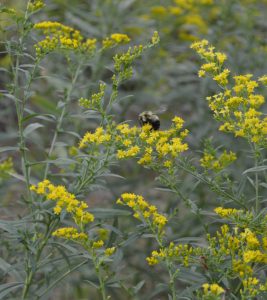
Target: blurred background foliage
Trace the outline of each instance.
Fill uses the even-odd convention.
[[[46,0],[46,7],[33,17],[34,23],[46,20],[57,21],[80,30],[84,36],[101,40],[113,33],[126,33],[131,39],[131,44],[141,44],[150,39],[153,32],[158,30],[161,40],[160,45],[146,52],[135,62],[134,77],[120,87],[120,100],[113,109],[112,113],[117,123],[130,120],[132,124],[138,124],[138,114],[145,110],[158,111],[163,129],[168,127],[174,115],[181,116],[185,121],[185,127],[191,131],[187,139],[190,149],[188,155],[194,157],[196,165],[203,149],[204,140],[213,137],[214,144],[236,152],[239,159],[230,170],[232,179],[240,178],[240,173],[250,166],[250,162],[244,159],[247,147],[243,141],[222,133],[218,133],[218,124],[213,120],[204,97],[214,93],[218,88],[210,79],[198,80],[199,60],[189,47],[192,42],[204,38],[228,55],[228,67],[236,74],[252,73],[257,77],[263,75],[267,68],[267,1],[263,0],[152,0],[143,1],[139,0]],[[113,167],[112,173],[120,175],[125,179],[100,175],[86,196],[90,207],[110,207],[122,192],[130,191],[142,195],[165,211],[171,208],[178,208],[177,217],[173,218],[170,239],[175,240],[190,236],[201,237],[210,219],[208,215],[202,219],[203,226],[199,226],[199,217],[191,214],[177,197],[165,190],[154,180],[157,175],[133,162],[127,161]],[[61,133],[53,153],[53,157],[71,157],[71,146],[77,146],[79,139],[86,131],[95,129],[100,121],[95,114],[84,115],[78,104],[79,97],[88,97],[97,90],[100,80],[110,85],[113,68],[112,55],[127,48],[122,46],[120,50],[115,49],[101,53],[88,63],[73,93],[66,120],[62,127],[71,134]],[[65,59],[60,54],[51,54],[41,64],[41,76],[34,81],[32,93],[28,108],[35,111],[58,116],[61,100],[69,83],[70,75]],[[120,268],[120,275],[133,286],[145,280],[146,284],[137,299],[166,299],[159,293],[165,287],[154,283],[163,282],[165,274],[149,267],[145,262],[145,258],[153,247],[148,240],[130,241],[119,267],[114,261],[114,268]],[[89,299],[85,296],[90,292],[90,299],[98,298],[83,280],[94,276],[87,267],[65,279],[69,285],[60,286],[55,290],[51,299]],[[11,219],[24,213],[22,201],[18,198],[24,185],[16,178],[11,178],[0,185],[1,201],[1,218]],[[215,194],[186,174],[181,171],[178,181],[184,194],[190,198],[207,211],[218,205]],[[55,126],[53,118],[41,119],[45,127],[33,132],[28,141],[33,162],[46,159],[46,151],[49,147]],[[16,115],[14,106],[0,98],[0,146],[16,145],[17,139]],[[53,181],[69,181],[62,171],[60,164],[52,168]],[[27,1],[1,1],[9,7],[19,10],[25,7]],[[10,57],[3,52],[0,56],[0,69],[9,69]],[[0,90],[9,84],[10,78],[6,72],[1,72]],[[33,170],[32,176],[37,180],[42,179],[41,166],[37,165]],[[16,251],[7,244],[3,257],[14,257]],[[28,51],[34,53],[33,44],[39,39],[37,33],[28,42]],[[3,17],[0,22],[1,28],[7,27],[12,37],[12,26]],[[126,218],[121,220],[120,229],[129,228],[134,225]],[[13,157],[15,170],[20,173],[20,162],[15,153]],[[113,299],[126,299],[119,289]],[[241,183],[246,188],[246,181]],[[1,160],[7,158],[2,154]],[[266,90],[260,92],[266,95]],[[56,263],[51,268],[57,268]],[[152,288],[155,296],[151,295]]]

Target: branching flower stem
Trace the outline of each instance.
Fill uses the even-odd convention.
[[[78,63],[78,64],[71,83],[70,88],[69,88],[66,96],[64,105],[57,123],[56,128],[48,153],[48,159],[50,159],[55,146],[56,140],[57,142],[58,135],[61,130],[62,125],[66,111],[67,107],[67,105],[70,101],[71,97],[73,91],[79,75],[84,62],[83,61],[83,60]],[[50,165],[49,161],[48,163],[47,161],[44,173],[44,179],[48,178],[47,177]]]

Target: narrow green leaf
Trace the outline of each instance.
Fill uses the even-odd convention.
[[[19,149],[19,147],[14,147],[16,146],[12,147],[14,146],[7,146],[5,147],[0,147],[0,152],[13,151],[18,151]]]
[[[126,210],[119,209],[105,208],[95,208],[90,210],[90,212],[94,214],[96,218],[101,218],[99,219],[106,218],[114,218],[116,216],[127,216],[131,215],[131,212]]]
[[[2,299],[7,295],[13,291],[23,286],[23,282],[11,282],[13,283],[9,283],[0,285],[0,299]]]
[[[242,173],[243,175],[248,173],[259,172],[267,170],[267,166],[258,166],[256,167],[250,168],[246,170]]]
[[[39,128],[44,127],[42,124],[38,123],[31,123],[33,124],[29,124],[24,130],[23,135],[26,137],[31,133]]]

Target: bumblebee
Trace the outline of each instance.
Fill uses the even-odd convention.
[[[150,111],[145,111],[141,113],[140,113],[138,117],[141,126],[142,126],[146,124],[150,124],[151,125],[153,130],[158,130],[160,127],[160,120],[158,116]]]

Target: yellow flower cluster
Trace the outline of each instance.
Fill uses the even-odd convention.
[[[152,251],[151,256],[146,258],[147,261],[150,266],[154,265],[159,263],[164,260],[179,262],[183,264],[186,268],[189,264],[189,258],[193,251],[192,247],[188,245],[184,245],[180,244],[181,245],[176,245],[172,242],[171,242],[168,247],[161,248],[160,250],[156,251]]]
[[[266,291],[266,285],[259,284],[259,279],[258,279],[254,277],[248,277],[242,281],[243,287],[243,288],[241,291],[241,295],[242,299],[251,299],[255,297],[262,291]]]
[[[218,207],[214,209],[215,213],[219,215],[221,217],[229,220],[239,224],[239,227],[244,228],[248,228],[246,227],[252,226],[254,217],[252,212],[248,211],[240,210],[241,209],[238,210],[234,208],[228,208]],[[258,231],[260,231],[264,230],[267,225],[265,225],[265,220],[263,219],[262,223],[258,223],[257,227],[256,225],[255,227],[255,231],[258,226]]]
[[[159,43],[160,39],[158,31],[154,31],[151,39],[151,45],[155,45]]]
[[[261,76],[258,80],[260,82],[264,85],[267,85],[267,75],[265,75]]]
[[[85,210],[88,206],[84,201],[80,201],[76,199],[75,195],[68,192],[64,186],[56,186],[52,184],[49,180],[45,180],[40,182],[36,185],[32,185],[30,189],[39,195],[43,195],[48,200],[56,201],[56,204],[53,210],[55,214],[60,214],[63,209],[66,209],[67,212],[71,214],[77,225],[83,227],[83,225],[94,221],[94,216],[90,213]]]
[[[78,232],[78,231],[76,228],[72,227],[62,227],[64,228],[60,228],[54,231],[52,235],[56,237],[63,238],[69,240],[82,243],[82,244],[89,240],[87,234],[82,232]]]
[[[211,270],[212,272],[216,271],[218,277],[225,276],[231,280],[234,278],[239,280],[242,285],[239,292],[245,297],[241,299],[249,299],[267,291],[267,282],[263,282],[261,275],[259,271],[266,266],[267,260],[267,237],[266,233],[267,225],[267,218],[265,214],[260,218],[251,214],[253,213],[247,213],[241,210],[218,207],[215,210],[219,215],[232,221],[233,225],[231,227],[226,224],[222,225],[212,238],[208,233],[207,236],[207,246],[194,247],[189,244],[174,245],[172,241],[168,247],[162,247],[157,251],[152,251],[151,256],[146,258],[149,265],[154,265],[166,260],[169,263],[177,264],[176,269],[180,266],[187,267],[198,264],[206,271]],[[202,299],[220,299],[220,295],[227,292],[216,283],[206,283],[202,286],[204,290],[198,295],[202,295]]]
[[[126,150],[118,150],[117,154],[117,158],[119,159],[123,159],[128,158],[135,157],[139,154],[140,150],[140,147],[138,146],[134,146],[130,147]],[[125,142],[124,144],[126,144]]]
[[[188,1],[179,0],[175,1],[174,0],[172,5],[158,5],[151,7],[150,11],[150,15],[145,17],[148,18],[159,19],[161,23],[164,27],[162,29],[166,34],[170,34],[176,32],[180,39],[188,41],[196,40],[198,35],[207,33],[208,29],[208,23],[206,19],[206,15],[203,10],[206,6],[209,6],[213,4],[213,0],[192,0]],[[179,30],[177,30],[177,26],[179,23]]]
[[[254,272],[253,271],[252,267],[248,264],[244,263],[243,258],[239,258],[237,259],[233,259],[232,262],[232,268],[233,274],[237,274],[242,278],[244,278],[245,274],[250,275]]]
[[[242,210],[238,210],[233,208],[228,208],[218,207],[214,209],[215,213],[224,218],[225,217],[233,216],[234,217],[238,216],[240,213],[244,213],[243,212]]]
[[[266,264],[267,262],[267,255],[263,253],[259,250],[248,250],[243,252],[243,259],[245,263],[262,263]]]
[[[188,149],[188,144],[183,142],[184,138],[188,135],[188,129],[181,131],[184,121],[179,117],[175,117],[172,121],[172,125],[169,130],[160,130],[156,131],[152,130],[150,125],[148,124],[142,127],[139,134],[139,140],[138,142],[141,147],[142,151],[142,155],[139,160],[138,163],[142,165],[149,165],[155,162],[159,162],[167,168],[171,168],[175,160],[180,154]]]
[[[210,28],[213,28],[214,24],[225,12],[225,4],[228,8],[233,5],[233,3],[229,3],[225,0],[221,1],[207,0],[174,0],[170,1],[154,1],[155,3],[147,14],[142,15],[142,19],[152,21],[150,20],[156,21],[160,31],[170,38],[178,38],[183,41],[190,41],[190,42],[198,40],[201,36],[209,34]],[[239,13],[231,13],[230,19],[233,24],[238,24],[249,21],[256,24],[259,17],[264,16],[266,1],[260,5],[258,1],[254,0],[239,0],[234,3],[234,8]],[[220,36],[219,43],[228,45],[234,41],[237,41],[237,35],[231,30],[225,28],[224,33]],[[262,32],[257,31],[257,36],[263,38]],[[257,47],[257,55],[258,53],[260,47]],[[184,52],[181,58],[184,59]],[[238,43],[242,47],[243,43]]]
[[[97,232],[98,235],[101,240],[107,240],[109,234],[109,230],[108,230],[104,228],[99,228]]]
[[[201,40],[203,41],[193,43],[191,47],[207,62],[200,68],[199,76],[204,76],[209,73],[217,83],[222,87],[223,91],[217,94],[207,98],[210,107],[213,112],[215,118],[223,123],[220,127],[220,131],[233,132],[237,136],[243,137],[254,143],[265,146],[267,146],[266,138],[267,130],[267,117],[264,117],[263,113],[257,110],[260,107],[264,104],[265,100],[262,94],[255,94],[255,90],[258,86],[258,82],[264,82],[266,77],[262,76],[258,81],[252,80],[251,81],[252,75],[250,74],[234,76],[232,77],[234,84],[230,84],[230,71],[224,67],[223,63],[226,59],[226,55],[219,52],[215,52],[215,49],[209,44],[207,40]]]
[[[191,48],[195,50],[201,57],[203,59],[204,59],[206,63],[202,65],[199,72],[199,76],[202,77],[206,75],[206,73],[208,73],[212,74],[215,81],[222,86],[227,85],[228,81],[227,78],[230,73],[231,72],[227,69],[222,69],[224,63],[227,58],[227,56],[223,53],[219,52],[215,52],[215,48],[208,44],[210,43],[206,40],[200,40],[202,41],[194,42],[191,46]]]
[[[115,34],[111,34],[111,36],[107,38],[102,41],[103,47],[104,49],[112,47],[119,44],[125,44],[130,42],[130,37],[129,39],[128,35],[119,33],[113,33]]]
[[[80,31],[73,29],[72,27],[66,26],[58,22],[44,21],[34,25],[34,28],[40,30],[45,34],[45,38],[41,41],[35,44],[36,53],[38,57],[42,57],[45,54],[53,51],[60,50],[71,50],[92,55],[96,49],[96,39],[86,39],[81,35]]]
[[[264,242],[262,237],[262,241],[258,238],[256,233],[249,228],[241,229],[240,233],[237,227],[232,232],[227,224],[221,227],[221,231],[217,231],[216,237],[211,238],[208,234],[208,240],[210,247],[211,254],[213,257],[213,259],[217,257],[221,262],[222,258],[227,261],[230,258],[232,261],[232,270],[233,274],[237,274],[242,278],[247,276],[251,276],[256,269],[255,267],[255,263],[262,264],[266,264],[267,260],[267,254],[264,246]]]
[[[132,77],[133,71],[132,64],[135,59],[139,57],[140,57],[144,50],[156,45],[160,41],[159,36],[157,31],[155,31],[152,36],[151,41],[146,45],[140,45],[128,48],[127,52],[119,54],[117,54],[113,57],[114,61],[115,74],[114,74],[112,78],[113,86],[113,90],[115,87],[115,91],[117,91],[118,85],[123,81],[128,79]]]
[[[105,250],[105,254],[106,256],[110,256],[113,255],[116,250],[116,248],[114,247],[109,247],[111,248],[106,248]]]
[[[14,171],[13,166],[13,161],[11,157],[10,157],[5,160],[1,162],[0,163],[0,179],[4,179],[8,177],[9,177],[9,176],[8,172],[9,173]]]
[[[226,150],[218,157],[216,157],[216,155],[205,149],[203,157],[200,160],[200,162],[201,166],[207,169],[210,169],[215,171],[218,172],[224,169],[230,164],[237,159],[236,154],[231,151],[228,154]]]
[[[70,148],[69,146],[68,153],[70,156],[74,156],[78,155],[78,148],[75,146],[71,146]]]
[[[254,232],[252,232],[249,228],[245,228],[244,232],[243,232],[240,234],[242,238],[246,240],[247,246],[248,249],[252,249],[260,247],[260,243],[257,237]]]
[[[81,140],[79,144],[79,148],[81,149],[93,144],[99,145],[107,143],[111,141],[111,134],[109,133],[105,133],[104,128],[102,127],[98,127],[94,133],[87,132]]]
[[[134,193],[125,193],[121,195],[121,197],[117,200],[117,204],[124,205],[126,205],[131,208],[134,212],[134,217],[145,222],[151,229],[152,227],[152,231],[157,230],[158,233],[161,234],[163,233],[163,229],[165,226],[168,220],[167,219],[164,215],[158,213],[156,206],[152,205],[150,205],[147,201],[146,202],[142,196],[133,194]]]
[[[92,95],[90,100],[85,98],[80,98],[79,101],[79,105],[87,109],[90,109],[100,111],[102,107],[102,102],[104,97],[106,86],[104,83],[101,83],[99,87],[99,92]]]
[[[97,250],[103,247],[104,247],[104,241],[101,239],[93,240],[95,239],[89,239],[89,235],[82,231],[80,233],[76,228],[72,227],[64,227],[56,230],[51,234],[54,236],[60,238],[66,239],[81,244],[84,248],[86,250],[93,255],[95,255]],[[99,253],[100,255],[104,255],[106,257],[113,255],[117,248],[113,247],[109,247],[104,250],[102,249]]]
[[[210,284],[206,283],[202,285],[203,289],[204,296],[212,296],[210,295],[218,296],[225,292],[223,288],[217,284],[216,283]],[[220,299],[221,299],[221,297],[217,298]],[[213,297],[212,299],[214,299]],[[205,300],[205,297],[204,298]]]
[[[92,244],[92,247],[93,249],[97,249],[103,247],[104,243],[104,241],[102,240],[96,240],[98,241],[94,241]]]
[[[44,7],[45,5],[43,1],[44,0],[34,0],[33,2],[29,2],[28,8],[30,12],[34,12]]]
[[[175,160],[180,154],[188,149],[188,144],[183,142],[188,133],[188,130],[181,131],[184,122],[181,118],[176,116],[172,121],[173,122],[169,130],[160,130],[156,131],[152,129],[151,125],[147,124],[140,128],[135,126],[131,127],[126,123],[120,124],[113,128],[107,128],[106,131],[101,127],[97,128],[94,133],[87,132],[80,142],[79,148],[84,148],[90,145],[99,145],[103,144],[107,145],[111,143],[115,145],[117,159],[124,159],[139,156],[138,164],[145,165],[153,167],[156,164],[160,164],[169,169],[172,167]]]
[[[85,225],[94,221],[94,215],[84,210],[88,207],[85,202],[77,200],[75,196],[67,191],[64,186],[54,186],[49,180],[45,180],[35,185],[31,186],[31,190],[40,195],[44,196],[48,200],[56,201],[56,205],[54,208],[54,213],[58,216],[64,208],[68,213],[70,213],[79,230],[74,227],[66,227],[60,228],[54,231],[52,235],[59,238],[63,238],[71,241],[76,242],[82,245],[86,251],[93,255],[97,255],[97,251],[104,246],[104,241],[108,236],[108,230],[103,228],[98,229],[96,233],[93,233],[91,238],[89,238],[88,230],[85,233]],[[102,249],[99,253],[100,256],[108,257],[112,255],[116,250],[115,246],[110,248]]]

